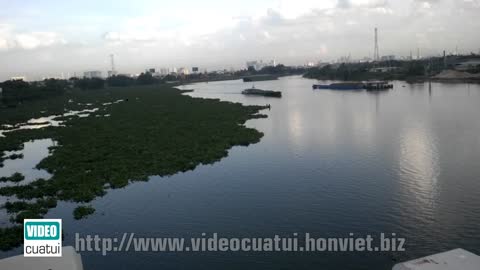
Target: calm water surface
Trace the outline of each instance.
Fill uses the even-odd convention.
[[[271,110],[263,111],[270,117],[248,121],[247,125],[265,133],[260,143],[246,147],[233,147],[226,158],[212,165],[201,166],[193,171],[164,178],[152,176],[149,182],[132,184],[123,189],[110,191],[107,195],[94,201],[97,213],[85,220],[74,221],[71,214],[74,204],[62,203],[46,217],[63,217],[66,244],[74,244],[74,233],[114,236],[124,232],[133,232],[140,236],[175,237],[198,237],[202,232],[234,237],[272,237],[276,234],[287,236],[308,232],[317,237],[347,237],[350,232],[358,236],[369,234],[376,238],[381,233],[393,233],[406,238],[406,252],[244,253],[113,253],[104,257],[97,253],[82,253],[85,269],[362,269],[390,269],[397,262],[459,247],[480,254],[480,85],[438,83],[410,85],[396,81],[394,90],[383,92],[311,90],[311,84],[317,81],[288,76],[277,81],[255,82],[257,88],[284,91],[281,99],[244,96],[238,93],[253,84],[234,81],[192,84],[184,89],[196,89],[192,96],[212,98],[249,104],[271,104]],[[18,248],[1,256],[21,253]]]

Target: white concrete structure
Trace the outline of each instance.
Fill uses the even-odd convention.
[[[178,69],[178,74],[184,75],[188,75],[189,73],[189,69],[187,68],[182,67]]]
[[[465,250],[459,248],[446,252],[440,253],[433,255],[401,263],[394,266],[392,270],[476,270],[480,269],[480,256],[474,254]]]
[[[83,270],[83,266],[82,262],[81,255],[76,252],[72,246],[68,246],[66,247],[62,247],[62,257],[24,257],[23,254],[16,256],[3,259],[0,260],[0,269],[17,270],[29,270],[33,269],[42,270]]]

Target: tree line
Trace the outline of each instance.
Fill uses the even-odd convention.
[[[65,80],[51,79],[46,79],[39,82],[34,82],[30,83],[22,80],[10,80],[0,83],[0,87],[2,88],[1,98],[2,102],[8,106],[13,106],[17,103],[36,99],[47,98],[52,96],[61,95],[65,92],[68,87],[69,83]]]

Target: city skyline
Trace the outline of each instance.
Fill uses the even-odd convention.
[[[39,3],[30,0],[21,4],[2,1],[0,17],[0,79],[4,80],[14,76],[24,76],[33,78],[93,70],[109,71],[111,54],[115,55],[116,70],[122,73],[136,73],[149,67],[186,67],[199,66],[210,70],[228,68],[240,68],[245,66],[245,61],[257,59],[276,59],[279,64],[298,65],[313,61],[331,61],[350,54],[355,59],[366,57],[373,58],[374,27],[378,28],[380,55],[406,56],[420,48],[422,55],[439,55],[445,50],[452,52],[457,50],[462,53],[478,52],[479,38],[475,31],[480,28],[480,23],[473,19],[480,11],[479,0],[381,1],[377,0],[277,1],[208,1],[200,3],[185,1],[180,4],[171,2],[139,1],[132,3],[124,1],[103,1],[99,3],[88,0],[81,3],[50,1]]]

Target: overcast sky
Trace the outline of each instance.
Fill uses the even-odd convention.
[[[53,0],[0,0],[0,81],[13,76],[25,76],[29,79],[37,79],[43,76],[59,76],[63,71],[65,75],[96,69],[106,72],[109,67],[109,54],[115,54],[117,70],[126,73],[137,73],[149,67],[197,66],[208,69],[242,67],[247,60],[258,59],[274,59],[285,64],[302,64],[308,61],[330,61],[349,54],[354,58],[373,57],[373,29],[378,26],[380,54],[408,55],[419,47],[422,55],[440,54],[443,50],[454,51],[457,45],[461,53],[478,52],[480,48],[480,0],[232,0],[189,0],[177,1],[139,0],[134,1],[108,0],[57,1]]]

